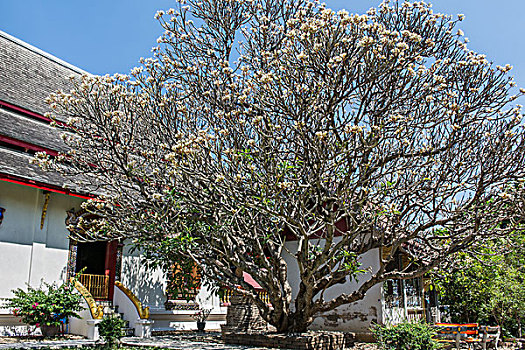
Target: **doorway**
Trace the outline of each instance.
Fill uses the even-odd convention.
[[[76,243],[76,258],[74,271],[78,279],[91,294],[95,300],[102,300],[106,301],[112,299],[116,274],[118,241],[110,242],[82,242]]]
[[[84,243],[78,243],[77,252],[77,260],[76,262],[75,273],[79,273],[82,270],[83,274],[100,275],[105,275],[105,268],[106,248],[107,242],[88,242]]]

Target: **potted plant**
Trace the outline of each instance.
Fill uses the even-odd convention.
[[[192,318],[196,320],[197,324],[197,328],[199,332],[204,332],[205,327],[207,318],[208,318],[212,310],[213,309],[206,309],[198,307],[200,308],[192,315]]]
[[[81,298],[79,294],[73,292],[73,286],[69,283],[65,283],[61,285],[44,283],[38,288],[34,288],[28,285],[27,291],[20,288],[13,290],[14,297],[7,299],[6,307],[12,309],[13,315],[21,317],[21,322],[40,327],[43,337],[55,336],[58,332],[61,324],[63,324],[68,317],[80,317],[77,313],[85,308],[80,304]]]

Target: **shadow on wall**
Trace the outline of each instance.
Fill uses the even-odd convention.
[[[60,280],[64,282],[67,282],[67,266],[64,266],[61,271],[60,274]]]
[[[121,279],[124,286],[125,286],[135,293],[141,302],[147,306],[158,307],[163,307],[166,300],[165,293],[165,280],[163,272],[159,270],[150,270],[140,263],[140,257],[136,255],[130,256],[123,255]]]

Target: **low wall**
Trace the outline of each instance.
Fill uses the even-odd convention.
[[[191,316],[195,314],[196,310],[172,310],[150,309],[150,319],[154,322],[152,332],[158,335],[160,332],[172,330],[196,330],[196,320]],[[226,311],[224,307],[218,310],[215,308],[209,316],[206,322],[206,330],[215,330],[220,329],[221,325],[224,325],[226,321]]]
[[[222,338],[226,343],[231,344],[243,345],[259,347],[266,347],[294,349],[315,350],[337,350],[349,347],[354,343],[354,337],[353,333],[332,332],[320,332],[312,332],[301,334],[273,334],[269,333],[265,334],[259,333],[223,333]]]
[[[226,318],[226,324],[222,328],[222,333],[231,333],[255,331],[256,332],[269,332],[276,331],[275,327],[268,324],[262,317],[257,306],[247,298],[238,294],[233,294],[230,300],[230,305],[228,308]]]
[[[136,331],[137,322],[140,317],[136,308],[132,301],[128,297],[125,293],[116,286],[114,287],[113,304],[118,307],[118,312],[123,314],[123,319],[129,322],[129,327],[135,329],[135,333]]]
[[[82,317],[80,318],[69,317],[69,333],[86,337],[88,337],[89,333],[89,329],[87,321],[93,319],[91,314],[87,303],[82,298],[82,305],[85,309],[77,313]]]

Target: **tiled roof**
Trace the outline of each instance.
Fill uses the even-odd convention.
[[[6,33],[0,31],[0,178],[11,178],[26,179],[29,184],[33,181],[54,186],[59,186],[67,185],[67,180],[58,174],[51,172],[45,172],[28,162],[32,157],[31,152],[41,150],[66,151],[66,147],[60,136],[61,130],[50,127],[48,122],[41,116],[50,110],[45,101],[49,94],[60,89],[68,92],[71,88],[68,77],[72,74],[78,75],[87,73]]]
[[[20,113],[4,109],[0,109],[0,134],[10,138],[18,140],[52,150],[65,152],[67,149],[60,136],[60,131],[51,127],[48,123],[32,119],[25,117]]]
[[[16,177],[20,177],[31,181],[35,181],[40,183],[58,187],[63,187],[73,189],[75,189],[76,186],[64,179],[59,173],[44,171],[37,166],[29,163],[33,156],[28,154],[11,150],[7,148],[0,147],[0,174]]]
[[[81,74],[86,72],[15,38],[5,33],[0,30],[0,100],[40,114],[47,113],[49,109],[45,102],[50,93],[60,89],[68,92],[71,88],[67,79],[71,74]]]

